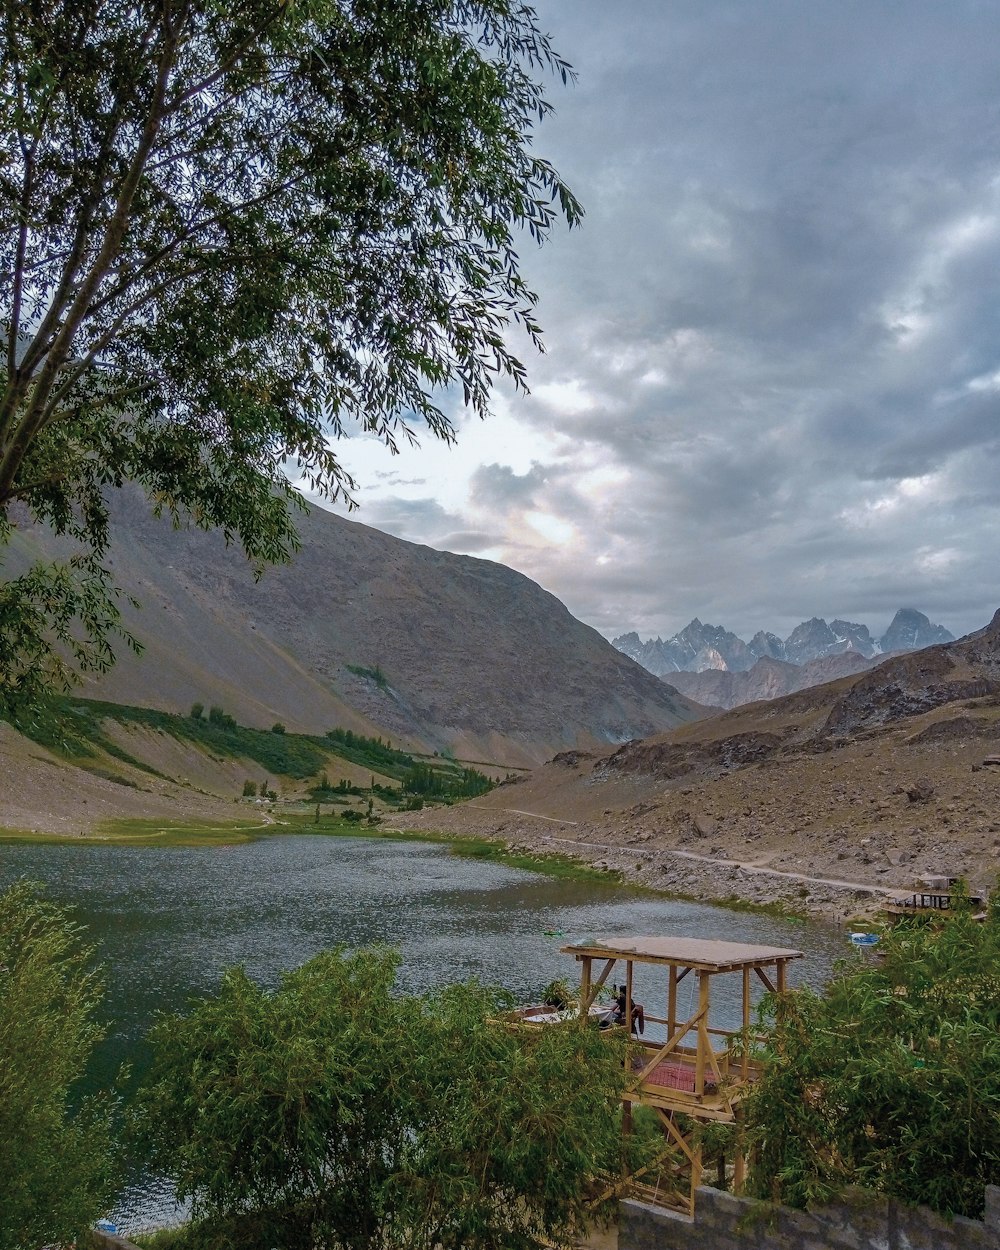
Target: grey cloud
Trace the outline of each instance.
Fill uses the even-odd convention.
[[[481,465],[472,476],[471,491],[473,502],[478,506],[505,512],[515,507],[534,507],[534,496],[546,483],[546,468],[536,463],[526,474],[518,475],[509,466],[496,463]]]
[[[507,558],[566,601],[572,612],[606,631],[674,632],[695,614],[748,635],[758,628],[785,630],[811,614],[857,618],[880,630],[903,602],[929,612],[957,633],[985,624],[999,601],[995,552],[1000,514],[1000,392],[968,386],[1000,369],[1000,108],[996,77],[1000,7],[963,0],[847,0],[835,5],[806,5],[797,0],[635,0],[625,7],[600,0],[551,0],[542,18],[581,76],[575,91],[551,90],[558,112],[539,129],[538,145],[575,187],[589,212],[582,228],[523,254],[529,280],[540,293],[548,354],[527,360],[534,395],[506,400],[514,414],[578,447],[518,475],[499,448],[472,478],[472,513],[366,506],[362,518],[428,540],[466,534],[488,546],[520,511],[540,509],[573,522],[582,538],[570,547],[506,547]],[[578,474],[596,462],[622,471],[622,485],[594,500],[582,490]],[[935,475],[935,491],[894,503],[901,479]]]
[[[436,541],[435,545],[442,549],[462,554],[474,554],[498,546],[502,541],[502,536],[496,533],[472,530],[460,530],[444,534]]]

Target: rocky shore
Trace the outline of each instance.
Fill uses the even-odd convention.
[[[774,869],[749,862],[652,845],[628,846],[602,841],[602,830],[522,813],[508,814],[500,820],[482,808],[477,811],[467,804],[457,808],[406,814],[405,828],[497,840],[511,853],[568,856],[600,871],[620,874],[624,880],[682,898],[766,909],[842,922],[853,917],[874,916],[894,891],[884,884],[849,880]]]

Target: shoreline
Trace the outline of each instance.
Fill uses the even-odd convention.
[[[856,919],[874,920],[882,904],[898,893],[901,887],[773,869],[753,863],[677,849],[645,845],[629,846],[567,837],[506,822],[495,832],[480,829],[474,834],[443,830],[436,831],[442,841],[480,841],[502,848],[499,854],[505,857],[569,858],[586,872],[609,876],[662,897],[723,906],[732,910],[771,915],[793,920],[841,924]],[[433,813],[427,813],[428,828],[408,832],[429,833]],[[577,822],[561,821],[568,827]]]
[[[508,824],[495,831],[480,829],[474,833],[442,828],[436,818],[456,808],[432,808],[421,813],[421,828],[410,823],[416,814],[407,812],[407,826],[383,824],[373,827],[323,819],[317,824],[307,812],[269,813],[269,819],[237,820],[228,826],[215,822],[119,822],[109,822],[99,831],[68,836],[16,829],[0,829],[0,844],[21,843],[88,846],[235,846],[261,838],[294,835],[425,841],[448,845],[453,853],[469,858],[481,858],[556,877],[571,877],[638,888],[660,897],[722,906],[731,910],[795,920],[839,923],[873,914],[893,892],[884,886],[772,869],[762,865],[672,848],[616,845],[548,832],[553,824],[574,828],[577,822],[549,819],[544,830],[533,830],[520,821],[516,830]],[[534,813],[516,813],[534,821]]]

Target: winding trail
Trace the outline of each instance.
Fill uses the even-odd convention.
[[[864,892],[875,895],[879,895],[891,892],[888,887],[853,881],[815,876],[796,872],[769,868],[757,861],[742,861],[710,856],[691,851],[657,848],[656,854],[697,861],[706,864],[739,869],[750,874],[787,879],[807,883]],[[542,835],[545,842],[611,852],[623,852],[638,855],[650,855],[649,847],[632,847],[559,837],[552,835]],[[501,808],[471,803],[467,805],[491,811],[501,811],[559,824],[575,826],[580,822],[559,819],[520,809]]]

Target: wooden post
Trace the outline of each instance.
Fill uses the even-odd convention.
[[[673,1037],[676,1027],[677,995],[677,966],[671,963],[669,970],[668,1004],[667,1013],[667,1038]]]
[[[776,966],[776,989],[779,994],[783,993],[787,990],[786,977],[786,960],[778,960]]]
[[[691,1147],[692,1152],[691,1173],[690,1206],[689,1214],[693,1218],[695,1213],[696,1201],[696,1191],[701,1186],[702,1170],[702,1148],[700,1142],[696,1143],[692,1140]]]
[[[733,1179],[733,1193],[741,1194],[745,1181],[746,1163],[745,1155],[744,1118],[742,1107],[737,1107],[735,1113],[736,1128]]]
[[[583,1024],[587,1024],[588,1018],[591,982],[591,974],[592,956],[583,956],[583,964],[581,980],[580,1003],[580,1017]]]
[[[633,962],[627,959],[626,964],[626,1004],[625,1021],[628,1036],[631,1038],[634,1032],[634,1028],[632,1012],[633,968]]]
[[[742,1049],[741,1074],[744,1081],[748,1079],[749,1071],[750,1012],[751,1008],[750,969],[748,965],[743,968],[742,981],[743,1004],[742,1011]]]
[[[705,1069],[708,1058],[706,1051],[711,1042],[707,1029],[710,993],[710,973],[703,969],[699,969],[699,1017],[697,1029],[697,1038],[695,1072],[695,1094],[700,1099],[704,1094]]]

